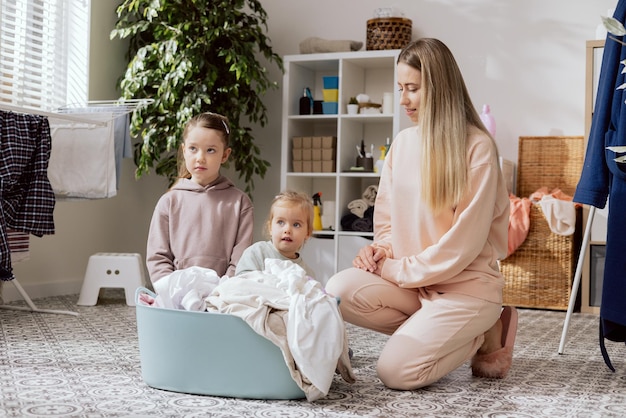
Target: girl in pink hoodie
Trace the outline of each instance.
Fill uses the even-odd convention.
[[[176,270],[195,266],[213,269],[219,276],[234,275],[237,263],[243,252],[253,241],[253,206],[248,196],[220,173],[221,165],[226,162],[231,152],[229,145],[230,128],[226,117],[208,112],[193,117],[184,129],[183,142],[179,151],[179,180],[157,202],[150,225],[147,243],[146,261],[150,279],[153,283]]]

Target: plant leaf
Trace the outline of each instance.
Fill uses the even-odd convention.
[[[267,109],[263,101],[266,92],[279,86],[278,82],[270,79],[266,66],[272,62],[284,73],[282,58],[274,52],[265,33],[267,29],[267,16],[259,0],[188,0],[182,8],[180,0],[124,0],[117,10],[118,20],[110,36],[129,40],[128,65],[120,82],[121,97],[125,99],[153,98],[155,102],[134,112],[131,118],[131,134],[139,141],[133,145],[137,178],[154,170],[157,174],[167,176],[171,183],[177,178],[176,151],[181,141],[184,127],[192,116],[205,111],[220,113],[228,118],[232,129],[229,140],[232,151],[230,160],[240,178],[245,180],[248,194],[254,189],[254,176],[264,178],[270,163],[261,158],[261,149],[255,143],[250,124],[265,126],[268,121]]]
[[[622,23],[616,19],[612,17],[607,17],[601,16],[602,22],[607,31],[612,34],[617,36],[621,36],[626,35],[626,29]]]

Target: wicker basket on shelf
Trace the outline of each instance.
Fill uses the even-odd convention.
[[[405,18],[392,17],[388,18],[375,18],[367,20],[366,50],[379,50],[400,49],[411,42],[412,34],[412,20]]]
[[[573,277],[580,248],[582,215],[580,208],[576,212],[577,216],[575,234],[568,236],[562,236],[551,231],[540,205],[532,203],[530,214],[530,227],[526,240],[508,257],[499,263],[505,279],[505,285],[503,294],[504,304],[520,307],[559,310],[567,310],[570,297]],[[517,192],[518,197],[528,197],[543,186],[550,190],[558,188],[568,195],[573,196],[582,169],[584,158],[584,144],[582,136],[567,137],[563,136],[550,137],[519,137]]]

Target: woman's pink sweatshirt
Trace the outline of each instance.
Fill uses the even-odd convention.
[[[421,198],[418,163],[421,159],[421,146],[417,127],[411,127],[400,132],[393,143],[384,165],[375,206],[374,225],[375,236],[374,245],[384,248],[389,258],[383,263],[382,278],[406,288],[426,287],[439,292],[453,292],[472,296],[497,303],[502,303],[502,290],[504,282],[498,266],[498,260],[506,257],[508,221],[510,209],[507,188],[499,166],[497,149],[489,137],[477,128],[470,126],[467,141],[470,190],[456,208],[447,209],[436,215],[423,203]]]

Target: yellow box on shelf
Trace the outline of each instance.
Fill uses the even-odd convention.
[[[338,89],[323,89],[323,101],[326,102],[338,102]]]

